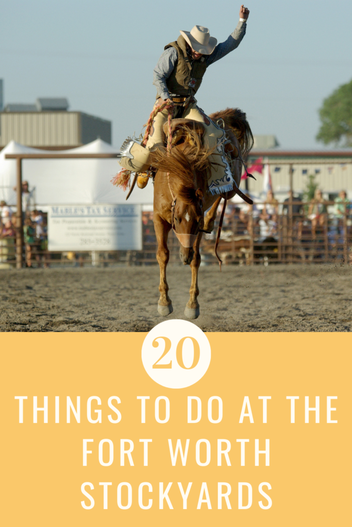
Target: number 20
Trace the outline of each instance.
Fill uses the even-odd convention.
[[[198,341],[192,337],[183,337],[178,343],[176,349],[176,361],[180,367],[187,370],[194,369],[198,365],[200,358],[200,349]],[[166,364],[159,364],[162,358],[166,356],[170,350],[172,345],[170,340],[166,337],[158,337],[153,340],[152,344],[155,348],[159,347],[158,339],[163,339],[165,344],[165,348],[163,354],[159,358],[154,364],[152,368],[155,369],[172,369],[172,361]],[[183,360],[183,345],[186,339],[191,339],[193,346],[193,361],[191,367],[186,367]]]

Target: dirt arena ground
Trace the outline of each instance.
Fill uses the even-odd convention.
[[[352,330],[352,267],[325,265],[303,266],[272,266],[266,267],[260,266],[250,267],[228,266],[220,273],[217,267],[201,267],[200,272],[200,317],[194,322],[204,331],[276,332],[305,331],[343,332]],[[164,319],[157,314],[158,286],[158,267],[140,267],[97,269],[92,268],[4,270],[0,270],[0,331],[34,331],[38,332],[57,331],[95,332],[112,331],[148,331]],[[171,318],[184,318],[183,311],[187,301],[190,282],[190,268],[173,266],[169,268],[168,278],[174,310]]]

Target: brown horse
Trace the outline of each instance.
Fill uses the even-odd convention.
[[[162,316],[167,316],[173,311],[171,299],[168,294],[168,286],[166,278],[166,269],[169,258],[167,242],[168,235],[172,227],[181,244],[180,255],[182,262],[191,266],[192,276],[189,300],[185,309],[185,317],[192,319],[199,317],[199,306],[197,298],[199,294],[198,281],[198,271],[201,259],[199,249],[202,232],[211,232],[214,226],[217,209],[222,197],[229,199],[236,195],[237,189],[222,195],[213,195],[208,192],[208,175],[212,168],[211,151],[205,149],[202,143],[203,124],[195,121],[173,120],[173,146],[170,153],[165,150],[159,150],[153,153],[153,164],[157,170],[154,185],[154,226],[158,245],[157,258],[160,269],[160,277],[158,311]],[[231,158],[232,170],[236,184],[240,185],[243,158],[247,155],[253,144],[252,133],[244,113],[237,109],[228,109],[209,116],[214,121],[222,120],[225,126],[226,134],[231,141],[225,146]]]

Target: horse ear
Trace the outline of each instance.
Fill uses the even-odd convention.
[[[203,199],[204,195],[202,190],[199,187],[196,191],[195,195],[200,199]]]

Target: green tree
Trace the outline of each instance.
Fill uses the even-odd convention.
[[[307,212],[309,206],[308,203],[314,198],[315,192],[319,185],[318,184],[316,180],[316,176],[314,175],[308,175],[307,179],[306,186],[303,192],[303,201],[307,203],[305,207]]]
[[[321,123],[321,127],[315,139],[326,144],[333,143],[337,146],[347,147],[352,146],[352,79],[349,83],[342,85],[338,88],[328,97],[324,100],[319,112]]]

